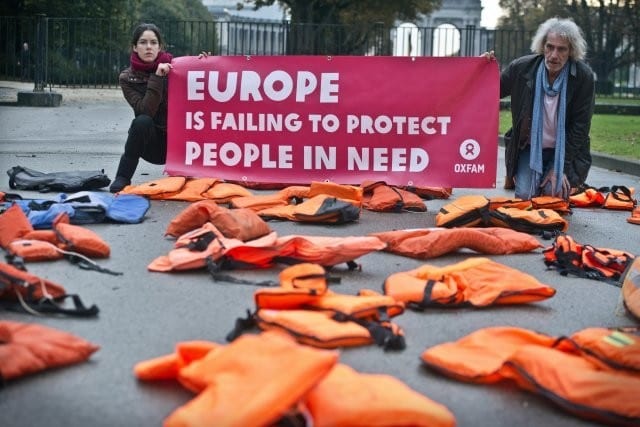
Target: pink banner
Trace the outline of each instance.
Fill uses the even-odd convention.
[[[209,58],[183,57],[174,59],[169,81],[168,151],[166,170],[170,175],[217,178],[251,182],[308,184],[312,181],[330,181],[343,184],[359,184],[367,180],[382,181],[396,185],[484,188],[495,187],[496,177],[499,101],[499,74],[496,62],[477,57],[375,57],[271,56],[237,57],[214,56]]]

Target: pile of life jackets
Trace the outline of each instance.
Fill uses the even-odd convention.
[[[125,187],[120,194],[131,194],[140,195],[157,200],[174,200],[191,201],[211,200],[221,204],[228,204],[233,208],[251,208],[266,219],[284,219],[293,221],[318,222],[331,222],[326,216],[327,211],[338,209],[348,212],[348,207],[344,203],[350,204],[358,208],[381,212],[391,212],[412,211],[423,212],[427,210],[424,199],[450,198],[452,189],[439,187],[407,187],[389,185],[384,182],[364,182],[359,186],[344,185],[327,182],[313,182],[308,186],[290,184],[273,186],[279,190],[271,194],[254,195],[247,187],[253,187],[234,182],[227,182],[213,178],[190,178],[175,176],[151,181],[138,185]],[[349,216],[338,220],[344,222]]]
[[[633,187],[619,186],[597,188],[588,186],[580,192],[572,195],[568,198],[572,207],[601,207],[607,209],[632,211],[637,205],[637,201],[634,197],[635,192]]]
[[[149,264],[148,269],[152,271],[164,272],[197,269],[208,267],[212,274],[220,270],[256,268],[269,268],[279,263],[290,264],[305,262],[317,263],[327,267],[345,263],[351,268],[358,268],[355,259],[370,252],[383,249],[386,244],[373,236],[347,236],[343,237],[294,235],[278,236],[257,213],[249,208],[228,209],[211,201],[201,201],[192,204],[176,216],[167,227],[166,236],[177,237],[173,249],[165,256],[158,257]]]
[[[280,274],[280,286],[273,288],[260,288],[254,292],[255,310],[245,319],[238,319],[235,329],[228,335],[227,340],[233,340],[250,327],[257,326],[264,330],[277,330],[289,333],[299,342],[321,348],[332,348],[375,344],[385,349],[400,350],[405,348],[404,334],[400,327],[390,320],[404,312],[404,304],[389,296],[383,295],[371,290],[361,290],[359,295],[347,295],[334,292],[328,288],[328,283],[331,279],[321,265],[309,263],[301,263],[284,269]]]
[[[556,337],[521,328],[504,326],[480,329],[456,341],[440,344],[425,350],[420,357],[428,368],[458,380],[484,384],[492,384],[504,381],[513,382],[522,389],[538,394],[565,410],[577,416],[611,425],[640,425],[640,406],[638,398],[640,394],[640,329],[636,327],[619,329],[597,328],[588,328],[567,336]]]
[[[82,226],[71,224],[67,212],[61,212],[52,222],[50,230],[35,230],[21,208],[14,204],[0,215],[0,245],[7,253],[7,259],[14,265],[24,268],[24,262],[55,260],[65,258],[83,268],[117,275],[121,274],[102,267],[92,260],[96,258],[106,258],[110,256],[110,246],[95,232]]]
[[[173,379],[197,395],[189,402],[173,411],[163,422],[165,427],[216,425],[304,425],[308,423],[317,426],[386,425],[402,425],[440,427],[451,427],[455,425],[455,417],[446,407],[413,390],[396,378],[386,375],[360,373],[339,362],[339,354],[333,350],[319,349],[297,343],[288,335],[273,331],[244,335],[226,346],[207,341],[178,342],[174,353],[139,362],[134,368],[134,374],[139,380],[148,381]]]
[[[136,224],[142,222],[150,206],[149,200],[143,196],[122,194],[114,195],[108,193],[92,191],[84,191],[70,194],[61,193],[50,199],[27,199],[15,194],[0,193],[0,209],[4,211],[14,205],[18,205],[26,215],[33,228],[38,229],[50,229],[54,219],[62,213],[66,213],[70,217],[70,222],[76,225],[82,225],[109,222],[128,224]]]
[[[635,259],[635,255],[618,249],[600,248],[587,244],[578,243],[568,234],[557,235],[553,244],[543,250],[545,266],[556,270],[563,275],[571,274],[580,277],[609,282],[618,285],[630,264]]]

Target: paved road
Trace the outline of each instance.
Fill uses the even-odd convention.
[[[135,362],[171,352],[176,342],[201,338],[223,343],[236,318],[252,307],[253,287],[215,283],[203,272],[176,274],[149,273],[145,268],[151,260],[168,252],[173,242],[162,238],[167,223],[188,204],[155,200],[142,225],[91,225],[111,246],[112,256],[100,264],[126,274],[116,277],[78,269],[63,261],[29,264],[30,271],[64,285],[70,293],[77,293],[88,303],[96,303],[102,311],[96,319],[41,318],[19,313],[0,312],[0,318],[45,324],[74,333],[102,346],[89,363],[32,376],[9,384],[0,394],[1,425],[14,426],[156,426],[175,409],[193,396],[175,383],[138,384],[131,372]],[[483,309],[435,309],[421,313],[407,312],[395,320],[405,331],[408,346],[403,352],[384,352],[374,346],[340,350],[340,360],[361,371],[391,374],[432,399],[447,406],[455,415],[459,426],[582,426],[591,424],[561,412],[541,398],[507,384],[487,386],[460,383],[424,370],[418,356],[428,347],[466,335],[484,326],[509,325],[524,327],[554,335],[568,334],[589,326],[624,326],[636,324],[622,309],[619,289],[600,282],[561,276],[545,269],[540,252],[531,254],[491,257],[497,261],[528,273],[558,289],[555,298],[533,305]],[[132,115],[118,92],[108,90],[87,92],[63,91],[63,104],[56,109],[0,105],[0,171],[20,165],[43,171],[103,169],[112,177]],[[640,227],[625,222],[629,213],[583,208],[569,217],[569,232],[576,240],[597,246],[617,248],[640,255]],[[342,226],[307,225],[284,222],[269,224],[281,235],[293,234],[326,235],[361,235],[377,231],[434,226],[436,212],[447,201],[429,201],[427,213],[383,214],[365,211],[358,222]],[[385,278],[393,272],[409,270],[426,262],[380,252],[361,257],[362,272],[350,272],[338,267],[336,271],[342,278],[341,292],[354,293],[363,287],[379,290]],[[626,185],[640,189],[640,178],[595,167],[587,180],[594,186]],[[161,167],[142,164],[133,181],[138,183],[163,176]],[[474,255],[466,252],[428,261],[432,264],[446,266]],[[251,279],[277,278],[278,270],[237,273]],[[498,188],[483,191],[487,196],[507,195],[498,179]],[[8,191],[8,177],[0,173],[0,191]],[[454,197],[479,192],[475,190],[455,189]],[[22,192],[23,197],[41,197],[38,193]],[[503,163],[501,149],[498,164]]]

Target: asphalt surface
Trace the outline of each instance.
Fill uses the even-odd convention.
[[[187,206],[187,202],[153,201],[143,223],[134,225],[97,224],[89,226],[111,245],[111,257],[99,264],[125,274],[117,277],[79,269],[64,261],[28,264],[29,271],[63,285],[69,293],[78,293],[86,303],[99,305],[100,313],[96,319],[38,317],[22,313],[0,312],[0,319],[38,323],[71,332],[101,346],[89,362],[33,375],[10,383],[0,391],[0,426],[158,426],[175,409],[189,401],[193,395],[174,382],[142,383],[133,378],[132,369],[137,362],[172,352],[176,342],[201,338],[222,343],[236,320],[252,307],[255,287],[215,282],[203,271],[168,274],[147,272],[149,262],[170,250],[173,242],[162,237],[168,222]],[[620,289],[602,282],[563,276],[546,269],[540,250],[527,254],[489,257],[498,262],[517,268],[558,289],[555,297],[530,305],[480,309],[434,309],[419,313],[408,311],[394,320],[404,329],[408,347],[401,352],[385,352],[376,346],[340,349],[340,360],[362,372],[391,374],[426,396],[448,407],[460,426],[584,426],[592,424],[561,411],[541,397],[522,391],[510,384],[476,385],[459,382],[424,369],[418,356],[429,347],[461,337],[486,326],[511,325],[535,330],[552,335],[566,335],[587,327],[638,325],[622,307]],[[56,90],[63,94],[62,106],[53,108],[22,107],[11,104],[17,90],[31,87],[0,81],[0,191],[10,191],[6,169],[19,165],[46,172],[102,168],[113,179],[132,114],[118,90]],[[595,209],[574,209],[568,232],[579,242],[640,254],[640,227],[625,222],[630,213]],[[337,235],[364,235],[372,232],[434,226],[437,211],[447,200],[427,201],[427,213],[381,214],[363,210],[360,221],[342,226],[310,225],[288,222],[268,223],[278,234]],[[426,261],[416,260],[382,252],[371,253],[358,259],[362,272],[337,267],[333,272],[343,279],[338,291],[353,294],[362,288],[380,290],[384,279],[392,273],[412,269],[426,263],[442,266],[452,264],[477,254],[466,251]],[[640,177],[594,166],[587,181],[594,186],[623,185],[640,189]],[[498,150],[498,189],[454,189],[453,198],[466,194],[513,195],[503,189],[503,149]],[[142,183],[162,176],[162,167],[141,162],[133,183]],[[280,269],[236,273],[239,278],[276,280]],[[42,198],[43,194],[21,191],[23,198]]]

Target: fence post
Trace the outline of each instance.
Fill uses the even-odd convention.
[[[35,64],[34,87],[33,92],[21,91],[18,92],[18,105],[31,106],[56,107],[60,105],[62,99],[62,95],[53,91],[45,92],[44,89],[46,84],[47,74],[48,31],[48,18],[43,14],[38,14],[36,20],[36,31]]]

